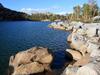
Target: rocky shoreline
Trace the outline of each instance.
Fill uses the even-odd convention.
[[[73,59],[74,60],[70,63],[69,64],[66,68],[61,75],[100,75],[100,57],[99,59],[100,55],[100,23],[89,23],[73,22],[67,23],[63,22],[65,23],[61,22],[63,23],[59,22],[61,23],[57,23],[55,24],[57,25],[53,25],[56,23],[53,23],[50,25],[52,28],[63,29],[68,31],[70,30],[72,31],[70,35],[68,36],[67,41],[69,42],[71,49],[66,49],[66,52],[68,52],[72,55]]]
[[[57,71],[51,69],[51,65],[53,61],[54,57],[49,51],[47,48],[39,47],[34,47],[25,51],[20,52],[15,55],[10,57],[9,68],[9,75],[100,75],[100,58],[100,23],[89,23],[73,22],[67,23],[69,22],[56,22],[58,23],[53,23],[50,25],[48,26],[51,28],[64,30],[69,31],[71,31],[71,33],[67,38],[67,42],[69,42],[71,49],[66,49],[65,54],[66,52],[66,55],[70,54],[69,56],[72,60],[69,62],[65,62],[67,63],[62,70],[61,68],[60,72],[59,70],[55,70]],[[61,74],[56,73],[59,71],[60,73]],[[61,60],[60,58],[59,60]]]
[[[100,57],[99,59],[100,55],[100,23],[88,23],[90,24],[83,23],[79,23],[81,24],[77,24],[73,27],[71,28],[73,28],[72,33],[68,36],[67,41],[69,42],[71,49],[66,49],[66,51],[70,53],[73,57],[73,62],[68,65],[62,74],[63,75],[100,75]]]

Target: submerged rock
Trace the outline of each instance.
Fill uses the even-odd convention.
[[[13,67],[14,71],[13,69],[13,73],[11,70],[12,74],[10,72],[9,75],[27,75],[37,73],[42,72],[46,70],[49,70],[50,69],[49,65],[50,65],[53,59],[53,57],[51,53],[49,53],[47,48],[39,47],[34,47],[30,49],[28,49],[28,50],[17,53],[15,56],[11,56],[9,64],[9,66]]]

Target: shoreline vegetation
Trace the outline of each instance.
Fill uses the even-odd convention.
[[[30,15],[23,12],[19,12],[12,10],[9,9],[5,7],[0,3],[0,12],[1,10],[0,15],[0,21],[6,21],[4,20],[9,21],[22,20],[37,21],[67,21],[65,20],[70,21],[78,21],[86,23],[95,22],[100,22],[100,17],[97,16],[100,16],[100,8],[97,4],[96,0],[91,0],[91,2],[85,3],[81,6],[79,5],[74,6],[73,8],[73,12],[71,13],[67,13],[66,11],[66,15],[62,15],[50,13],[51,12],[41,13],[33,13]],[[95,18],[99,18],[96,20],[92,20]]]
[[[9,9],[5,7],[0,3],[0,21],[24,21],[22,20],[31,21],[57,21],[66,20],[66,16],[62,15],[54,14],[49,12],[45,13],[35,13],[30,15],[23,12],[19,12]]]

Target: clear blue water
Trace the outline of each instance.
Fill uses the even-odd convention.
[[[66,39],[69,33],[64,31],[51,29],[52,28],[48,28],[48,24],[52,23],[50,22],[39,22],[23,21],[15,21],[13,22],[0,22],[0,75],[2,74],[3,75],[7,75],[5,74],[6,72],[8,67],[9,59],[10,56],[20,51],[25,50],[32,47],[37,46],[47,47],[51,50],[53,51],[55,58],[53,65],[57,66],[56,67],[56,68],[60,68],[60,66],[64,63],[61,63],[65,61],[65,57],[64,50],[69,47],[66,41]]]

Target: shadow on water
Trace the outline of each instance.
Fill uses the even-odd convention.
[[[53,55],[54,59],[51,66],[52,69],[60,69],[64,67],[66,63],[71,62],[73,59],[72,55],[67,52],[64,50],[60,50],[53,53]]]

